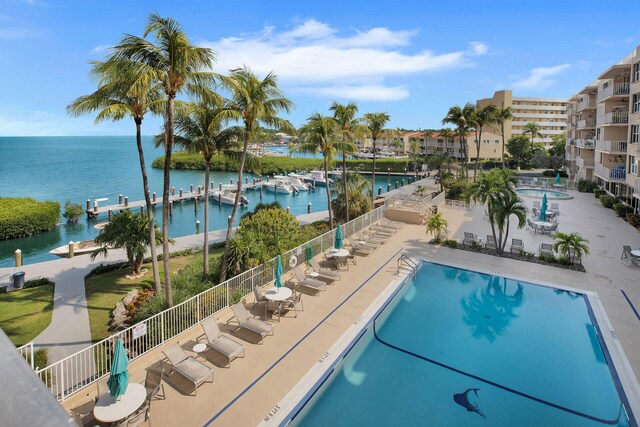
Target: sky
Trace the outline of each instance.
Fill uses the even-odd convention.
[[[492,96],[494,90],[511,89],[516,96],[565,98],[582,89],[610,65],[620,60],[640,43],[640,0],[553,0],[371,1],[328,0],[318,1],[249,0],[228,2],[212,0],[183,1],[1,0],[0,13],[0,136],[130,135],[135,129],[131,120],[94,124],[92,115],[74,118],[67,115],[66,106],[77,97],[93,92],[97,86],[89,77],[90,60],[102,60],[125,33],[142,36],[148,16],[153,12],[178,20],[193,43],[211,48],[217,55],[214,71],[221,73],[245,65],[261,76],[273,70],[278,77],[281,89],[296,105],[287,118],[298,127],[314,112],[327,114],[332,101],[356,101],[360,112],[387,112],[391,117],[389,128],[442,128],[440,121],[450,106]],[[162,120],[158,117],[147,117],[143,124],[143,134],[157,134]]]

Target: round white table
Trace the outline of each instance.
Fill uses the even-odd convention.
[[[337,257],[345,257],[349,255],[349,251],[345,249],[332,249],[327,252],[332,256]]]
[[[199,356],[201,356],[201,353],[205,351],[207,347],[206,344],[202,343],[198,343],[194,345],[192,349],[196,354],[196,358]]]
[[[108,423],[112,423],[124,419],[133,413],[142,406],[147,396],[146,389],[142,384],[134,383],[129,383],[126,392],[118,398],[111,397],[109,393],[102,395],[97,402],[93,412],[97,421]]]
[[[539,226],[543,227],[547,227],[547,228],[552,226],[553,224],[549,222],[543,221],[534,221],[533,223]]]
[[[633,250],[630,252],[632,256],[640,257],[640,249],[636,249],[638,250]]]
[[[280,319],[283,306],[282,302],[283,302],[292,296],[292,290],[284,286],[279,288],[275,287],[269,289],[265,292],[265,296],[269,301],[279,302],[278,307],[278,318]]]
[[[314,278],[318,277],[319,275],[319,273],[315,272],[312,272],[308,273],[308,276]]]

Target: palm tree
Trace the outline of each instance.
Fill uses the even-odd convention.
[[[395,149],[394,150],[396,157],[399,156],[399,151],[401,147],[402,149],[404,145],[403,144],[399,139],[395,139],[391,142],[391,146]]]
[[[454,142],[455,134],[450,128],[444,128],[439,131],[438,132],[444,141],[445,149],[444,147],[444,152],[447,153],[447,144],[450,142]]]
[[[334,112],[333,119],[337,121],[341,135],[342,143],[340,153],[342,157],[342,175],[343,193],[348,196],[346,173],[347,175],[346,160],[347,155],[354,153],[358,148],[352,143],[359,129],[358,121],[355,117],[358,111],[357,103],[353,102],[346,104],[341,104],[334,101],[329,109]],[[349,196],[345,200],[346,207],[345,211],[346,215],[346,222],[349,222]]]
[[[277,116],[281,112],[289,113],[293,106],[292,101],[285,97],[278,87],[276,75],[271,71],[263,80],[246,67],[231,70],[229,76],[218,75],[218,78],[231,95],[231,99],[227,102],[226,111],[227,118],[241,121],[244,127],[243,134],[243,147],[240,159],[236,194],[226,235],[226,243],[230,240],[233,228],[233,224],[242,192],[243,171],[245,164],[249,142],[258,126],[263,125],[283,131],[293,133],[295,128],[287,121]],[[221,268],[221,281],[226,280],[228,245],[225,244]]]
[[[443,234],[448,237],[448,225],[447,221],[443,218],[442,213],[435,213],[431,214],[428,220],[426,229],[427,233],[431,233],[437,243],[441,241],[441,237]]]
[[[558,251],[563,256],[569,259],[570,262],[573,266],[575,259],[581,259],[583,255],[589,255],[589,248],[588,246],[589,240],[581,236],[576,231],[569,234],[558,232],[554,235],[555,241],[553,245],[553,250]]]
[[[344,178],[340,179],[335,188],[336,197],[332,202],[332,206],[335,217],[338,221],[348,221],[348,217],[356,218],[371,210],[371,201],[367,194],[371,187],[371,183],[357,172],[348,172],[346,175],[346,184],[343,182]]]
[[[109,223],[103,228],[95,239],[96,244],[102,246],[91,253],[91,259],[93,260],[99,255],[107,255],[109,249],[124,249],[132,272],[135,275],[140,274],[144,259],[146,249],[150,242],[151,230],[153,233],[153,239],[160,243],[162,237],[155,224],[151,228],[147,218],[138,213],[132,213],[129,209],[114,215]]]
[[[512,215],[515,215],[518,221],[517,227],[522,228],[526,225],[527,209],[515,193],[511,191],[502,191],[497,193],[488,211],[488,216],[493,228],[497,226],[498,232],[496,243],[498,253],[503,253],[507,242],[510,229],[510,219]]]
[[[390,119],[390,117],[387,113],[381,112],[376,113],[366,113],[363,118],[364,123],[372,139],[373,155],[372,187],[371,195],[372,205],[375,206],[374,199],[375,201],[375,190],[374,192],[375,184],[376,148],[377,139],[383,134],[386,125]]]
[[[162,107],[162,97],[158,86],[152,86],[149,80],[141,79],[134,81],[132,76],[124,72],[115,72],[117,67],[108,67],[104,62],[93,62],[91,76],[99,81],[99,88],[90,95],[81,96],[68,105],[67,112],[74,117],[98,111],[95,121],[95,124],[105,120],[117,121],[127,117],[133,119],[136,127],[136,141],[142,178],[147,217],[150,224],[154,224],[153,206],[151,202],[143,148],[141,140],[141,126],[145,115],[149,112],[158,113]],[[161,287],[156,247],[155,230],[150,229],[150,252],[153,272],[154,292],[159,293]]]
[[[530,136],[531,143],[533,144],[534,140],[534,138],[538,137],[542,138],[545,136],[539,132],[543,129],[539,125],[534,122],[531,122],[526,124],[522,133],[525,134],[529,134]]]
[[[505,148],[506,144],[504,127],[505,129],[505,122],[510,121],[514,118],[511,107],[504,108],[497,108],[495,114],[496,123],[499,123],[501,127],[502,145],[502,155],[501,153],[502,168],[506,167],[504,159],[505,155]]]
[[[143,38],[127,34],[122,41],[112,49],[113,53],[106,62],[113,63],[121,63],[132,62],[137,64],[135,68],[141,77],[161,86],[166,96],[166,107],[164,115],[165,127],[165,139],[164,144],[165,158],[163,176],[162,222],[163,244],[163,263],[165,272],[170,271],[169,234],[168,229],[171,156],[173,148],[174,138],[175,101],[178,94],[185,91],[195,93],[202,91],[212,82],[213,76],[211,72],[203,71],[211,68],[214,60],[214,54],[210,49],[198,47],[192,44],[178,22],[170,18],[163,18],[154,12],[149,18],[144,33]],[[167,304],[170,308],[173,304],[173,297],[170,274],[165,274],[165,290]],[[145,39],[150,34],[155,38],[155,44]]]
[[[468,103],[463,107],[455,105],[449,109],[446,116],[442,120],[442,124],[451,124],[457,127],[457,135],[460,140],[460,150],[463,169],[464,170],[467,159],[467,152],[466,137],[473,125],[473,117],[475,109],[474,104]]]
[[[437,153],[429,157],[428,164],[430,168],[435,168],[438,170],[438,174],[440,182],[440,191],[444,191],[443,180],[443,174],[442,167],[451,163],[452,159],[447,152],[443,153]]]
[[[418,160],[420,157],[421,152],[420,154],[421,149],[420,144],[418,139],[414,137],[413,136],[410,140],[409,148],[411,152],[411,156],[413,164],[415,174],[416,178],[418,175]]]
[[[323,116],[319,113],[315,113],[307,119],[307,123],[302,128],[300,133],[303,142],[298,146],[300,151],[316,153],[319,151],[323,154],[323,164],[326,193],[328,206],[330,227],[333,228],[333,210],[331,204],[331,191],[329,183],[328,174],[329,166],[335,155],[339,145],[344,143],[339,141],[340,135],[340,129],[337,122],[333,117]]]
[[[478,173],[478,169],[480,154],[480,150],[482,138],[482,132],[485,125],[491,125],[496,123],[495,113],[496,109],[494,105],[490,105],[480,108],[476,108],[474,117],[474,121],[476,133],[476,157],[474,171],[474,182]]]
[[[207,280],[209,275],[209,245],[208,241],[209,219],[209,181],[211,160],[214,154],[221,153],[233,158],[233,154],[238,152],[229,151],[238,143],[242,130],[238,127],[224,128],[225,120],[225,110],[219,101],[215,99],[203,99],[196,103],[190,104],[186,110],[177,114],[175,123],[176,129],[175,144],[190,152],[198,153],[202,155],[205,164],[204,207],[204,236],[203,253],[204,259],[203,280]]]

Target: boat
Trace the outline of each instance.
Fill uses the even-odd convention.
[[[274,179],[281,180],[286,183],[287,183],[297,191],[309,191],[311,186],[311,185],[304,182],[302,177],[292,173],[287,176],[278,175],[274,175]]]
[[[235,199],[237,190],[232,189],[223,187],[222,191],[218,190],[212,192],[212,200],[214,203],[217,202],[223,204],[232,205],[235,203]],[[248,205],[249,203],[248,199],[242,194],[240,201],[240,205]]]
[[[298,193],[299,191],[292,186],[288,181],[281,179],[274,179],[273,181],[267,182],[263,184],[266,190],[271,192],[287,194]]]
[[[320,186],[326,186],[327,184],[324,178],[324,171],[311,171],[309,174],[305,174],[303,178],[305,182],[310,183],[315,187]],[[330,178],[328,179],[329,185],[333,185],[333,180]]]
[[[100,248],[100,246],[96,244],[94,240],[87,240],[73,243],[74,247],[74,256],[79,255],[90,253]],[[65,258],[69,258],[69,244],[66,244],[49,251],[50,254]]]

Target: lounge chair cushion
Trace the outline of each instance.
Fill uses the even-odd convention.
[[[240,344],[232,340],[225,336],[221,336],[214,341],[208,343],[208,346],[231,359],[236,358],[244,352],[244,347]]]
[[[181,362],[176,366],[174,364],[174,368],[183,375],[191,379],[196,383],[200,383],[208,378],[212,375],[212,370],[207,366],[191,357],[189,357]]]

